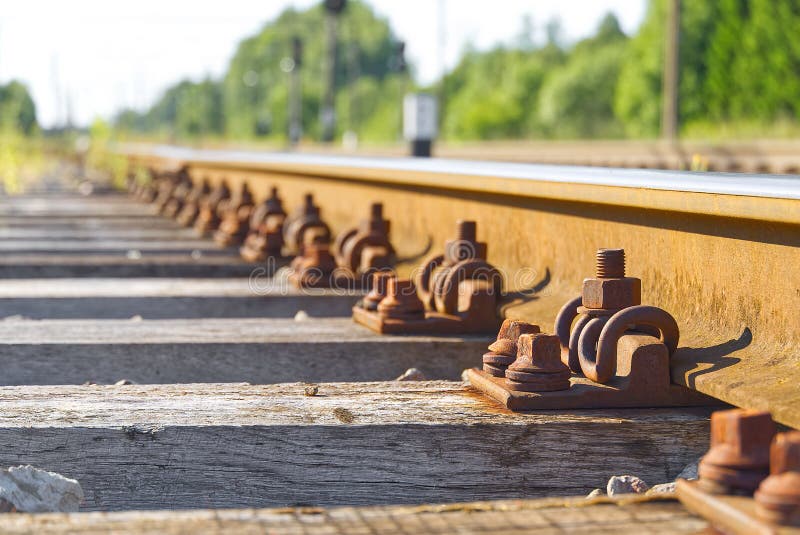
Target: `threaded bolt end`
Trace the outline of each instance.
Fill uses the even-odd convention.
[[[457,222],[457,235],[456,239],[462,241],[475,242],[477,234],[476,227],[476,221],[471,221],[461,220]]]
[[[383,203],[372,203],[371,206],[371,212],[370,210],[372,220],[383,220]]]
[[[597,250],[596,259],[596,276],[599,278],[621,278],[625,277],[625,254],[624,249],[616,249],[602,248]]]

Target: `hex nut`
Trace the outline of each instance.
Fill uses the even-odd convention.
[[[583,281],[582,302],[583,306],[590,309],[622,309],[641,304],[641,282],[640,278],[626,277],[609,279],[593,278],[588,278]]]
[[[517,341],[518,349],[516,360],[509,366],[510,370],[522,371],[529,373],[552,373],[563,372],[564,366],[560,358],[561,350],[558,336],[539,333],[520,335]]]
[[[769,466],[769,457],[770,445],[777,429],[768,412],[742,409],[730,409],[713,413],[711,419],[711,448],[701,461],[701,473],[703,464],[711,463],[729,467],[741,467],[748,468]]]

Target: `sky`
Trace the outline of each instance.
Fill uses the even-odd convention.
[[[240,40],[251,35],[289,6],[304,9],[320,0],[230,0],[211,2],[207,0],[138,0],[134,3],[103,0],[28,0],[21,2],[7,1],[0,13],[0,82],[18,78],[29,86],[36,104],[40,123],[47,127],[64,123],[69,112],[77,125],[85,125],[98,116],[109,118],[123,106],[146,109],[166,88],[182,78],[221,77]],[[538,38],[544,39],[544,24],[556,16],[561,21],[563,40],[573,42],[592,33],[605,13],[614,11],[626,33],[634,33],[643,19],[647,0],[432,0],[364,0],[387,19],[398,37],[406,42],[406,58],[416,66],[417,79],[424,84],[435,81],[444,69],[452,68],[469,42],[479,50],[510,41],[519,33],[524,15],[530,15]]]

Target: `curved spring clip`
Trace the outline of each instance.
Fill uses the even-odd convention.
[[[459,286],[461,282],[472,279],[485,281],[491,284],[493,295],[498,299],[502,290],[502,276],[497,269],[483,260],[477,259],[468,259],[457,263],[448,269],[437,281],[434,298],[435,307],[438,312],[449,314],[456,314],[458,310]]]
[[[585,376],[595,382],[603,384],[608,382],[616,375],[617,361],[617,344],[621,336],[633,326],[649,326],[658,329],[662,341],[666,346],[670,357],[676,350],[679,338],[679,330],[676,320],[667,312],[657,307],[642,305],[638,305],[621,310],[609,318],[594,318],[587,323],[580,334],[578,344],[578,351],[580,366]]]
[[[586,322],[583,318],[588,316],[583,316],[575,326],[571,333],[571,329],[573,322],[578,315],[578,307],[582,305],[582,296],[578,296],[565,304],[559,311],[556,317],[554,328],[555,333],[559,338],[562,349],[569,349],[569,355],[568,362],[565,362],[573,372],[577,373],[581,372],[577,349],[577,337],[580,333]],[[574,345],[572,340],[574,336]]]
[[[427,259],[424,263],[416,278],[416,284],[419,296],[428,310],[433,308],[434,294],[432,276],[435,270],[443,264],[444,260],[444,255],[438,254]]]

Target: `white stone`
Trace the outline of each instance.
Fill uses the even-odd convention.
[[[300,310],[295,314],[294,319],[294,321],[302,322],[303,321],[307,321],[310,317],[305,311],[301,310]]]
[[[623,475],[619,476],[614,476],[610,478],[607,484],[607,493],[609,497],[611,497],[622,494],[645,493],[648,489],[648,485],[641,479],[635,476],[629,475]]]
[[[586,496],[586,499],[590,499],[604,496],[605,494],[602,489],[598,488],[597,488],[592,491]]]
[[[409,368],[400,376],[395,380],[400,381],[424,381],[428,379],[419,369],[415,368]]]
[[[647,490],[646,494],[650,495],[655,494],[674,494],[676,491],[676,482],[671,482],[669,483],[664,483],[655,485],[648,490]]]
[[[66,478],[59,474],[39,469],[29,465],[24,465],[0,470],[0,498],[10,502],[20,512],[72,512],[77,511],[84,497],[83,491],[79,483],[75,480]]]

